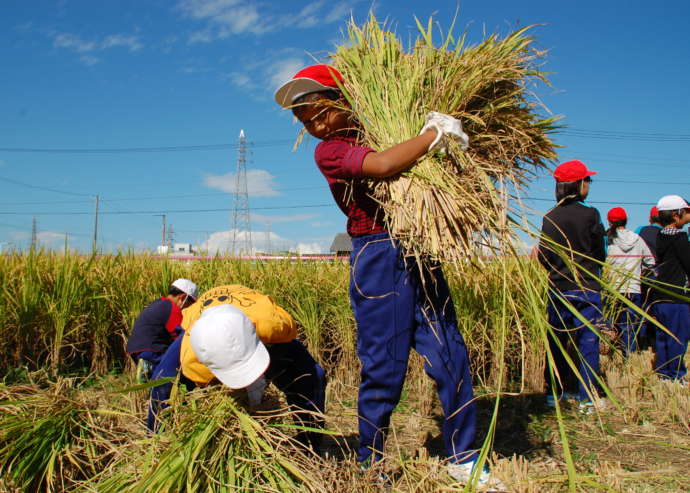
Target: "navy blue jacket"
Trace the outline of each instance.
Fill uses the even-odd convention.
[[[135,321],[133,330],[127,345],[127,353],[132,354],[139,353],[144,351],[159,352],[165,351],[177,337],[182,319],[181,309],[169,299],[163,297],[151,303],[143,310]]]
[[[601,274],[601,264],[584,256],[603,262],[606,256],[605,247],[605,232],[598,210],[578,201],[570,201],[552,208],[544,217],[538,258],[548,272],[550,286],[560,291],[578,290],[585,289],[597,291],[601,289],[598,278]],[[551,247],[546,238],[566,248],[562,249]],[[558,252],[559,250],[572,260],[566,263]]]
[[[657,243],[657,280],[673,286],[659,286],[674,294],[667,294],[659,290],[654,289],[654,299],[661,302],[684,303],[688,301],[673,295],[690,297],[689,281],[690,277],[690,244],[687,233],[681,232],[670,235],[659,232]]]
[[[654,256],[657,257],[657,238],[661,228],[660,226],[652,225],[648,225],[638,229],[636,232],[645,242]]]

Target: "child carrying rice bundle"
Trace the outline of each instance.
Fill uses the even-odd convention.
[[[396,42],[380,42],[376,48],[384,62],[368,89],[383,87],[383,92],[373,95],[352,90],[356,85],[331,65],[314,65],[303,69],[276,91],[277,104],[290,109],[309,134],[322,141],[315,150],[315,161],[327,181],[334,198],[348,220],[347,230],[352,239],[350,298],[357,325],[357,353],[363,367],[358,404],[360,443],[357,456],[363,468],[379,466],[384,454],[384,440],[393,410],[400,398],[411,348],[415,348],[426,360],[425,370],[435,380],[445,416],[442,430],[448,458],[448,473],[456,482],[503,490],[503,483],[489,472],[473,444],[476,431],[476,414],[467,349],[458,328],[449,289],[437,260],[457,260],[467,254],[474,232],[487,225],[486,202],[499,211],[503,203],[490,181],[489,168],[462,153],[469,140],[458,117],[432,111],[424,122],[424,114],[434,107],[426,107],[414,96],[428,97],[442,108],[451,107],[431,95],[439,86],[409,93],[414,84],[432,84],[412,72],[429,68],[408,63],[409,77],[386,73],[385,64],[406,58]],[[523,172],[502,172],[498,167],[492,176],[519,180]],[[369,131],[375,124],[388,125],[388,133],[377,135]],[[363,60],[362,74],[377,61],[353,58],[354,65]],[[429,42],[430,68],[447,57],[435,58]],[[373,19],[366,29],[385,36]],[[463,177],[464,164],[476,168]],[[418,269],[409,261],[410,254],[418,259]],[[382,199],[379,190],[393,192]],[[444,156],[430,153],[445,148]],[[386,92],[387,87],[401,86]]]
[[[478,235],[488,238],[505,232],[506,198],[498,191],[501,184],[507,190],[518,190],[536,170],[555,158],[554,145],[549,136],[555,127],[553,118],[543,119],[535,111],[536,104],[528,100],[527,82],[545,79],[534,64],[540,55],[530,47],[532,39],[526,35],[527,27],[501,40],[493,35],[477,46],[466,48],[463,37],[456,41],[449,33],[437,48],[433,43],[431,19],[427,29],[418,24],[421,35],[410,51],[405,51],[395,33],[386,31],[373,17],[363,26],[349,25],[349,44],[340,47],[333,58],[333,65],[343,76],[342,89],[346,103],[334,102],[350,113],[358,132],[358,143],[379,151],[416,136],[425,123],[434,125],[432,111],[447,114],[461,121],[469,140],[442,139],[431,152],[419,158],[415,166],[382,180],[368,181],[369,193],[383,208],[382,220],[393,237],[400,241],[406,252],[421,261],[428,259],[451,263],[464,258],[476,247]]]

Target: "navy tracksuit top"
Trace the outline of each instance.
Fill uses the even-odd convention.
[[[127,345],[127,353],[131,354],[145,351],[162,352],[166,350],[177,337],[177,327],[181,324],[182,316],[180,308],[166,297],[154,301],[143,310],[135,321],[133,330]]]
[[[548,271],[550,286],[560,291],[580,290],[584,289],[597,291],[601,289],[599,281],[596,276],[600,276],[601,266],[596,261],[584,256],[603,262],[606,258],[605,247],[605,231],[601,221],[600,215],[597,209],[590,207],[579,201],[570,201],[555,207],[546,214],[543,221],[542,232],[543,236],[566,248],[564,253],[571,258],[574,264],[574,270],[543,238],[539,246],[539,260]]]

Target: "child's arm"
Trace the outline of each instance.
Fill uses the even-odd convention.
[[[370,152],[365,156],[362,167],[362,174],[367,177],[380,178],[389,177],[406,170],[416,161],[427,153],[430,145],[433,143],[437,135],[437,130],[430,129],[418,136],[403,142],[380,152]]]
[[[461,121],[449,115],[431,111],[427,116],[425,124],[421,131],[420,135],[380,152],[369,153],[365,156],[362,168],[362,174],[369,177],[380,178],[390,177],[407,169],[413,165],[415,161],[431,150],[438,147],[444,148],[442,139],[451,139],[459,143],[462,149],[467,149],[469,141],[467,134],[463,131]]]

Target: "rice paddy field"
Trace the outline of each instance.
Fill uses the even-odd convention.
[[[0,491],[246,491],[411,492],[464,491],[445,472],[439,423],[443,416],[431,381],[423,372],[421,359],[414,354],[400,404],[394,413],[383,467],[391,482],[382,486],[376,470],[361,472],[353,457],[357,441],[356,408],[359,365],[355,352],[356,330],[347,295],[349,264],[345,261],[322,262],[282,261],[254,262],[220,259],[184,262],[127,253],[94,257],[33,251],[0,256],[0,346]],[[612,406],[596,414],[583,416],[567,402],[557,410],[545,408],[543,395],[545,351],[545,278],[539,266],[527,257],[498,257],[478,263],[466,262],[447,269],[459,324],[470,354],[479,409],[479,431],[476,446],[482,449],[496,475],[514,492],[603,491],[676,492],[690,491],[690,388],[659,382],[652,371],[653,353],[646,349],[625,361],[618,351],[605,345],[601,368]],[[147,435],[145,427],[147,388],[135,384],[134,370],[123,349],[138,312],[158,296],[178,277],[191,278],[203,291],[219,284],[240,283],[268,293],[299,322],[299,335],[328,373],[326,438],[320,457],[298,448],[290,439],[296,432],[280,394],[273,388],[259,410],[249,414],[242,397],[217,387],[173,394],[168,428],[156,436]]]

